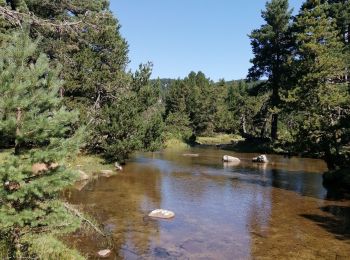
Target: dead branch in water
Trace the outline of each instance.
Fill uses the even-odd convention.
[[[79,218],[84,222],[88,224],[90,226],[98,233],[104,237],[106,237],[106,234],[105,234],[95,225],[89,220],[83,216],[83,214],[79,211],[71,206],[70,204],[66,203],[64,203],[64,207],[69,211]]]

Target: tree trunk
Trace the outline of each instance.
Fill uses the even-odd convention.
[[[272,113],[271,129],[271,139],[273,140],[277,140],[278,138],[278,115],[279,114],[275,113],[273,115]]]
[[[62,87],[60,87],[59,91],[60,95],[60,98],[63,98],[64,96],[64,88]]]
[[[260,138],[265,138],[265,135],[267,131],[267,120],[268,122],[267,118],[264,118],[263,121],[263,123],[260,134]]]
[[[325,157],[324,159],[326,163],[329,170],[335,170],[336,168],[336,163],[334,159],[334,157],[331,152],[330,149],[331,148],[327,148],[325,152]]]
[[[245,116],[244,113],[241,117],[240,128],[240,135],[241,133],[242,137],[245,137],[247,135],[246,128],[245,124],[246,124]]]
[[[18,139],[18,135],[19,136],[21,132],[20,131],[20,124],[22,116],[22,111],[20,107],[18,107],[16,111],[16,129],[15,146],[15,153],[17,156],[20,152],[20,143]]]
[[[271,122],[271,139],[274,141],[278,139],[278,114],[277,112],[273,112]],[[273,90],[271,98],[271,103],[273,111],[274,110],[278,108],[280,101],[279,93],[278,88],[278,83],[273,83]]]

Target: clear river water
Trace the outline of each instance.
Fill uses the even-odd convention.
[[[82,189],[72,189],[65,195],[70,203],[80,206],[100,223],[108,238],[85,232],[78,232],[70,237],[68,241],[91,259],[97,259],[96,252],[109,247],[113,252],[109,259],[350,259],[350,200],[329,200],[327,192],[322,185],[322,173],[327,170],[326,165],[322,160],[308,159],[295,157],[289,158],[276,155],[268,155],[269,164],[253,164],[250,159],[257,154],[234,153],[213,148],[190,148],[186,150],[170,150],[154,153],[137,153],[117,175],[109,178],[99,178],[90,182]],[[175,218],[168,220],[149,219],[148,212],[158,208],[166,209],[175,212]],[[239,165],[224,163],[220,160],[225,153],[242,159]],[[198,157],[185,155],[198,153]]]

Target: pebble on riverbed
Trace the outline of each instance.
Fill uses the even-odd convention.
[[[150,212],[148,216],[151,217],[165,219],[169,219],[174,217],[175,215],[175,213],[171,211],[162,209],[157,209]]]
[[[107,249],[103,249],[105,250],[101,250],[98,252],[98,256],[104,258],[109,257],[111,253],[111,250]]]

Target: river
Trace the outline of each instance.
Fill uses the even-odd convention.
[[[78,232],[69,238],[70,243],[86,254],[92,259],[96,259],[96,251],[109,247],[113,252],[109,259],[344,259],[350,259],[350,202],[346,200],[333,200],[327,198],[327,192],[322,185],[322,173],[327,170],[325,163],[320,160],[293,157],[289,158],[276,155],[268,155],[269,164],[256,164],[251,162],[251,158],[257,154],[242,154],[229,152],[213,148],[190,148],[186,150],[168,150],[156,153],[137,153],[117,175],[109,178],[100,178],[89,183],[81,190],[72,189],[66,196],[70,203],[80,205],[99,222],[110,238],[106,239],[96,234]],[[170,220],[158,220],[147,217],[148,213],[157,208],[167,209],[175,212],[176,216]],[[239,165],[222,164],[221,158],[225,153],[242,159]],[[190,153],[199,157],[183,156]]]

